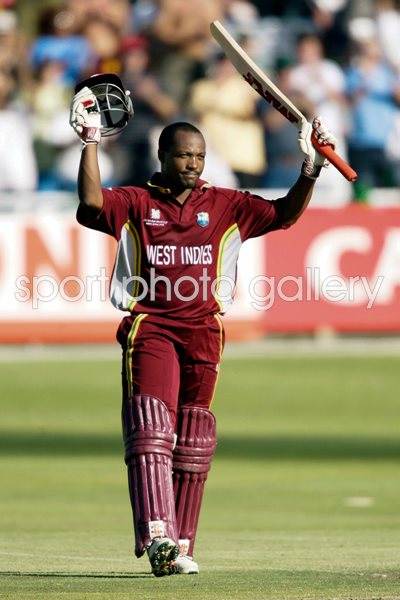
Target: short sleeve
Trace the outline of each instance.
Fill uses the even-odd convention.
[[[94,230],[110,235],[119,240],[121,231],[123,226],[128,220],[130,211],[135,194],[133,192],[132,188],[113,188],[102,190],[103,196],[103,206],[100,212],[96,213],[82,203],[79,204],[77,212],[77,221],[82,225]]]
[[[251,238],[260,236],[274,230],[281,229],[282,227],[280,215],[281,200],[273,201],[265,199],[260,196],[251,194],[248,192],[237,192],[234,201],[234,213],[235,219],[238,225],[242,241]]]

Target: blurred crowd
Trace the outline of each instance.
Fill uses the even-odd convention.
[[[400,35],[400,0],[283,0],[279,1],[219,0],[75,0],[49,1],[37,14],[33,36],[21,28],[21,10],[15,0],[0,0],[0,191],[75,190],[80,142],[68,124],[70,103],[76,83],[97,72],[119,73],[126,89],[131,91],[135,114],[121,134],[102,140],[100,162],[104,185],[141,184],[157,168],[156,141],[163,126],[175,120],[190,120],[204,132],[209,152],[204,176],[220,186],[248,188],[288,188],[298,176],[301,159],[297,146],[297,130],[241,80],[210,35],[209,23],[218,18],[238,41],[309,118],[320,114],[339,140],[337,150],[360,174],[348,197],[350,201],[367,201],[373,188],[392,188],[400,185],[400,55],[397,46]],[[332,193],[339,193],[346,182],[331,168],[324,181]]]

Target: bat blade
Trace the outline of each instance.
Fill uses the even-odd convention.
[[[210,26],[211,33],[237,71],[254,90],[277,110],[294,126],[300,130],[302,125],[307,120],[305,116],[256,64],[239,45],[219,21],[213,21]],[[316,136],[312,136],[312,141],[317,150],[327,158],[341,173],[344,177],[350,181],[355,181],[357,178],[357,174],[334,150],[332,146],[319,144],[315,137]]]
[[[261,96],[284,116],[294,125],[299,128],[306,118],[298,109],[277,87],[256,64],[222,25],[219,21],[213,21],[210,26],[211,33],[226,55],[232,64],[250,86]]]

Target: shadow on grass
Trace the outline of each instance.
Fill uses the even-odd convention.
[[[216,457],[227,459],[274,460],[347,460],[351,459],[364,460],[395,460],[400,458],[400,438],[395,437],[295,436],[243,436],[237,437],[221,435],[218,440]],[[0,431],[0,455],[8,456],[119,456],[123,457],[122,439],[116,434],[53,434],[41,432],[29,433],[8,431]]]
[[[103,578],[108,579],[128,579],[149,578],[154,579],[154,576],[150,573],[88,573],[54,572],[35,572],[13,571],[0,571],[0,577],[27,577],[50,578],[90,578],[99,579]]]

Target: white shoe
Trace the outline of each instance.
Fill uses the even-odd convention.
[[[186,555],[179,555],[174,564],[177,574],[199,574],[199,569],[198,564],[190,557]]]
[[[152,568],[152,573],[157,577],[175,574],[178,572],[175,565],[175,562],[179,554],[179,546],[174,541],[165,537],[161,538],[154,538],[148,547],[147,550],[148,557]]]

